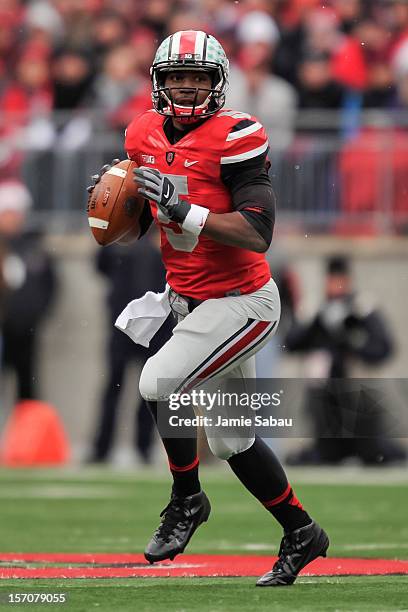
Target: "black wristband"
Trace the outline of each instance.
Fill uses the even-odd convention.
[[[191,206],[189,203],[183,200],[179,200],[177,204],[172,207],[171,214],[171,220],[182,224],[186,218],[190,210]]]

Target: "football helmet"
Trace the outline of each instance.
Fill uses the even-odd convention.
[[[158,48],[150,71],[152,82],[152,99],[155,110],[162,115],[174,117],[183,122],[193,122],[212,115],[224,106],[225,100],[225,94],[228,84],[229,62],[222,46],[213,36],[201,31],[188,30],[174,33],[165,39]],[[192,105],[186,106],[174,103],[171,87],[165,87],[165,77],[167,72],[177,70],[202,70],[210,73],[212,81],[211,89],[206,89],[208,95],[201,104],[196,104],[200,88],[196,88],[195,98]]]

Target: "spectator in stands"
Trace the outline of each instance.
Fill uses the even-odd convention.
[[[227,106],[245,111],[258,117],[271,134],[270,145],[272,149],[281,149],[287,147],[293,137],[294,124],[296,113],[297,96],[293,87],[283,79],[269,72],[275,47],[279,39],[279,32],[275,22],[268,14],[256,11],[245,14],[238,25],[237,36],[239,43],[239,52],[236,65],[231,67],[230,76],[230,88],[227,94]]]
[[[71,111],[84,105],[86,101],[91,102],[88,97],[91,84],[94,78],[93,69],[90,56],[85,51],[81,51],[71,48],[63,47],[55,52],[52,62],[52,77],[53,105],[55,110],[62,110]]]
[[[11,9],[7,10],[3,5],[0,9],[0,58],[4,64],[5,72],[9,71],[11,74],[14,68],[15,63],[21,51],[21,44],[19,38],[19,30],[21,30],[23,17],[20,10],[16,9]]]
[[[39,235],[32,232],[27,232],[24,227],[27,214],[31,206],[31,195],[22,183],[8,181],[0,184],[0,241],[6,253],[3,259],[2,276],[8,288],[3,303],[3,313],[1,323],[1,333],[3,340],[3,368],[12,370],[17,380],[17,399],[38,399],[40,393],[37,372],[38,346],[40,326],[47,313],[55,294],[56,276],[52,259],[42,246]]]
[[[242,9],[242,4],[228,2],[230,0],[202,0],[200,8],[200,14],[203,23],[208,24],[209,31],[217,34],[218,37],[224,39],[225,34],[233,31],[237,23],[240,6]]]
[[[138,58],[132,45],[128,44],[116,47],[108,52],[104,60],[103,70],[96,79],[94,85],[94,108],[103,111],[109,122],[113,126],[123,130],[134,116],[151,108],[151,86],[146,77],[141,75],[138,70]]]
[[[287,155],[286,170],[287,185],[281,183],[281,177],[277,177],[280,188],[278,193],[287,193],[294,201],[298,201],[305,211],[331,211],[333,215],[339,206],[337,190],[337,159],[335,151],[338,146],[342,125],[340,120],[342,116],[339,112],[343,107],[346,95],[346,89],[332,77],[330,56],[322,51],[309,51],[300,63],[298,81],[299,109],[304,112],[300,115],[295,139]],[[316,231],[323,228],[316,223]],[[310,219],[310,228],[314,220]]]
[[[332,0],[332,5],[339,22],[339,29],[346,34],[351,34],[356,25],[362,18],[364,13],[362,0]]]
[[[0,121],[6,123],[9,130],[27,125],[31,119],[39,115],[47,114],[52,110],[53,99],[48,58],[41,51],[29,50],[21,55],[17,62],[14,74],[15,78],[10,80],[3,92],[3,96],[0,100],[0,112],[5,114],[0,119]]]
[[[352,90],[362,90],[366,84],[366,64],[359,40],[342,32],[339,19],[335,12],[328,7],[323,8],[319,7],[304,13],[298,26],[284,35],[282,41],[277,50],[276,59],[276,72],[296,85],[298,73],[297,69],[305,54],[315,53],[320,54],[327,54],[330,58],[332,78],[340,83],[345,87]]]
[[[328,259],[325,282],[325,294],[322,305],[309,323],[296,322],[287,335],[285,344],[289,351],[303,354],[313,380],[307,392],[306,407],[312,424],[314,439],[312,446],[290,456],[287,460],[292,464],[337,463],[348,457],[358,457],[366,464],[385,464],[406,459],[406,453],[397,445],[380,437],[386,424],[381,413],[375,410],[370,413],[370,403],[364,406],[370,416],[366,421],[364,431],[358,435],[365,437],[341,437],[341,426],[345,419],[344,411],[346,406],[343,399],[351,389],[347,384],[353,363],[359,362],[369,366],[377,366],[386,362],[394,351],[394,343],[383,314],[354,289],[349,262],[346,257],[336,255]],[[336,387],[331,381],[339,382]]]
[[[173,1],[163,0],[151,0],[148,2],[143,2],[141,7],[142,11],[141,25],[145,26],[153,31],[157,40],[158,41],[162,40],[170,33],[170,29],[168,25],[172,17],[179,7],[177,3]],[[171,33],[177,30],[171,29]],[[187,7],[183,7],[184,11]]]
[[[54,5],[46,0],[38,0],[27,5],[24,15],[24,48],[30,48],[41,49],[46,53],[50,53],[52,49],[62,43],[65,35],[65,26],[63,18]]]
[[[392,54],[398,51],[400,45],[404,43],[408,38],[408,5],[406,0],[388,0],[387,2],[377,3],[380,6],[375,7],[377,14],[377,22],[385,24],[391,36],[390,36],[392,43]]]
[[[53,0],[55,6],[62,17],[64,24],[65,33],[64,40],[64,46],[74,49],[87,49],[90,43],[90,34],[94,20],[103,5],[102,0]]]
[[[150,29],[143,27],[138,27],[133,30],[130,40],[130,44],[132,45],[134,53],[137,59],[137,65],[139,76],[144,79],[148,78],[150,68],[156,51],[157,41],[154,37],[154,33]]]
[[[304,55],[300,63],[298,81],[299,109],[324,109],[339,110],[344,103],[345,91],[344,87],[333,78],[331,69],[330,58],[328,54],[324,52],[312,51]]]
[[[387,206],[387,211],[391,211],[394,231],[406,234],[408,230],[408,132],[406,128],[391,124],[389,115],[376,115],[376,122],[360,130],[357,136],[345,145],[341,153],[339,166],[342,189],[342,210],[348,215],[352,214],[360,218],[360,226],[354,222],[356,232],[374,234],[382,231],[380,216],[378,221],[373,213],[381,213]],[[408,42],[401,46],[395,57],[393,67],[396,84],[396,105],[399,110],[408,110]]]
[[[386,110],[392,109],[396,105],[397,99],[397,91],[391,67],[389,63],[385,62],[376,62],[368,66],[367,81],[367,86],[363,95],[362,102],[363,109],[378,109],[382,108]]]
[[[104,57],[106,53],[118,46],[125,44],[129,38],[130,32],[130,25],[126,20],[124,16],[114,10],[109,11],[104,11],[97,15],[92,27],[92,34],[91,39],[94,52],[100,59]]]
[[[143,0],[104,0],[104,10],[109,11],[113,11],[123,17],[130,28],[139,27],[145,3]],[[169,0],[168,4],[172,4],[173,0]]]
[[[304,52],[312,51],[328,53],[331,60],[332,77],[348,89],[360,91],[366,86],[367,74],[367,68],[360,41],[353,36],[347,35],[341,32],[339,20],[334,11],[318,9],[308,14],[305,20],[305,43]]]
[[[389,32],[383,23],[378,22],[371,18],[365,18],[356,25],[353,31],[356,38],[361,44],[367,68],[367,81],[362,100],[362,106],[366,108],[390,108],[395,102],[395,93],[394,80],[390,62],[390,39]]]
[[[283,29],[288,32],[296,30],[303,20],[305,14],[321,5],[321,0],[286,0],[280,8],[279,15],[281,24]]]
[[[19,178],[21,171],[21,165],[24,158],[24,149],[19,144],[23,143],[28,149],[36,149],[49,146],[53,142],[54,134],[53,127],[49,120],[53,103],[53,99],[49,61],[47,55],[39,48],[30,47],[25,49],[16,64],[14,73],[4,87],[3,94],[0,98],[0,136],[2,144],[2,153],[0,157],[0,179],[6,179],[12,177]]]
[[[183,8],[179,8],[172,13],[167,25],[167,32],[170,33],[189,29],[198,30],[202,29],[203,31],[209,30],[208,26],[201,15],[193,8],[187,9]]]

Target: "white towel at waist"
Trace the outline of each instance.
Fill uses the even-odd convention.
[[[147,292],[142,298],[136,299],[130,302],[118,317],[115,323],[115,327],[127,334],[135,343],[147,347],[155,334],[163,324],[171,311],[168,297],[169,289],[168,285],[163,293]]]

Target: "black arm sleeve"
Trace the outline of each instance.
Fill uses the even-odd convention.
[[[275,213],[276,201],[268,171],[270,165],[265,154],[253,158],[239,163],[223,165],[221,171],[221,178],[232,194],[233,210],[241,213],[263,239],[268,246],[271,244],[275,219]]]
[[[147,232],[150,226],[153,221],[153,217],[151,213],[150,205],[148,201],[149,200],[145,200],[145,204],[141,215],[139,220],[141,232],[140,233],[139,239]]]

